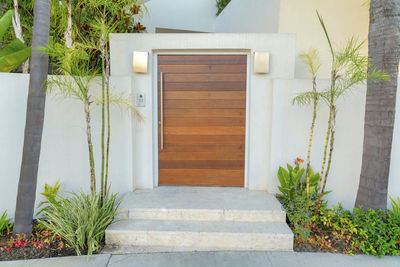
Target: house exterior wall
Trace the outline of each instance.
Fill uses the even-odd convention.
[[[270,148],[272,104],[272,79],[290,79],[294,77],[294,62],[295,42],[294,35],[285,34],[186,34],[112,34],[111,39],[111,72],[113,76],[119,75],[131,77],[134,94],[138,92],[146,94],[146,106],[137,109],[144,115],[145,121],[141,127],[133,130],[134,164],[134,182],[137,188],[152,188],[157,185],[156,176],[157,172],[155,151],[156,143],[154,139],[156,135],[154,124],[155,120],[155,81],[152,73],[154,56],[158,52],[176,51],[174,53],[223,53],[236,51],[252,55],[253,51],[271,51],[270,74],[266,75],[255,75],[252,70],[252,60],[250,61],[249,84],[249,92],[248,165],[248,188],[258,190],[268,190],[271,186],[271,180],[268,176],[270,172]],[[147,51],[150,56],[149,72],[145,74],[132,74],[132,53],[134,51]]]
[[[277,33],[279,29],[279,18],[280,0],[253,0],[249,1],[243,0],[232,0],[221,13],[216,18],[215,32],[220,33]]]
[[[141,20],[141,23],[146,26],[149,33],[154,33],[156,27],[195,31],[206,32],[215,32],[215,21],[217,9],[215,0],[171,0],[167,1],[163,0],[152,0],[145,3],[147,11],[145,11]]]
[[[38,180],[36,196],[36,204],[45,199],[40,194],[44,190],[45,183],[54,185],[59,178],[62,185],[62,190],[78,192],[80,190],[89,191],[90,187],[89,160],[87,148],[85,119],[82,104],[76,100],[68,100],[54,96],[47,96],[46,103],[44,125],[38,175]],[[14,216],[20,168],[22,157],[23,142],[26,113],[26,105],[29,82],[29,75],[24,74],[0,73],[0,123],[2,127],[0,134],[0,180],[2,185],[0,189],[0,211],[2,212],[7,209],[9,216]],[[111,112],[111,137],[110,164],[109,169],[110,173],[111,191],[121,193],[132,191],[132,149],[131,126],[132,120],[128,113],[112,107]],[[100,170],[100,151],[99,151],[101,116],[100,108],[94,108],[92,115],[92,131],[94,143],[96,172],[99,176]],[[118,90],[123,90],[129,94],[130,88],[130,78],[112,77],[111,81],[112,87]],[[93,83],[93,90],[99,89],[99,83]]]

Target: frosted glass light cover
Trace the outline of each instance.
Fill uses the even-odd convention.
[[[134,51],[133,54],[133,72],[138,73],[147,73],[148,69],[148,52],[142,52]]]
[[[269,52],[255,52],[254,55],[254,72],[260,74],[265,74],[269,73],[269,60],[270,56]]]

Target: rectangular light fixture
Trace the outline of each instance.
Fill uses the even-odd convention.
[[[269,52],[254,52],[254,73],[261,74],[265,74],[269,73],[269,64],[270,56]]]
[[[134,51],[133,54],[133,72],[138,73],[147,73],[148,69],[148,52],[144,52]]]

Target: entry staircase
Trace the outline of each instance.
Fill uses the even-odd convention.
[[[213,187],[175,187],[163,186],[150,190],[137,190],[125,196],[119,210],[119,221],[109,227],[105,232],[106,244],[106,252],[115,253],[196,251],[243,250],[272,250],[289,251],[293,249],[293,234],[285,221],[285,213],[280,204],[273,195],[263,191],[251,191],[241,188]]]

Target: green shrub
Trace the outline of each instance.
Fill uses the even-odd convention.
[[[112,224],[120,203],[116,199],[116,195],[107,193],[105,197],[101,200],[100,194],[88,194],[81,192],[79,194],[71,193],[71,198],[61,198],[57,205],[50,202],[51,208],[45,209],[42,213],[46,219],[39,222],[52,231],[65,239],[69,245],[75,249],[77,255],[81,255],[81,253],[87,251],[87,254],[90,255],[101,248],[106,228]]]
[[[4,233],[5,232],[10,232],[13,226],[12,220],[11,218],[7,218],[7,209],[2,215],[0,218],[0,235],[1,237]]]
[[[218,16],[230,2],[232,0],[216,0],[217,7],[218,11],[217,9],[217,13],[216,15]]]
[[[47,184],[45,184],[45,188],[44,192],[40,193],[46,198],[46,201],[43,201],[39,203],[38,208],[44,207],[37,213],[37,216],[41,214],[44,211],[52,207],[52,206],[57,207],[59,206],[60,197],[59,194],[60,184],[59,179],[53,187]]]
[[[295,167],[293,167],[289,164],[287,164],[287,170],[280,166],[277,175],[280,185],[278,188],[281,193],[276,195],[277,197],[283,204],[297,200],[298,200],[298,195],[302,195],[304,197],[308,196],[306,195],[305,168],[300,167],[301,159],[297,159],[295,163]],[[311,198],[315,197],[317,193],[318,184],[319,180],[319,173],[314,173],[313,169],[310,166],[310,194]]]
[[[357,228],[357,236],[355,241],[363,253],[377,256],[390,255],[400,255],[400,248],[399,244],[400,240],[400,214],[379,210],[376,211],[372,209],[365,210],[361,207],[353,209],[353,223]]]

